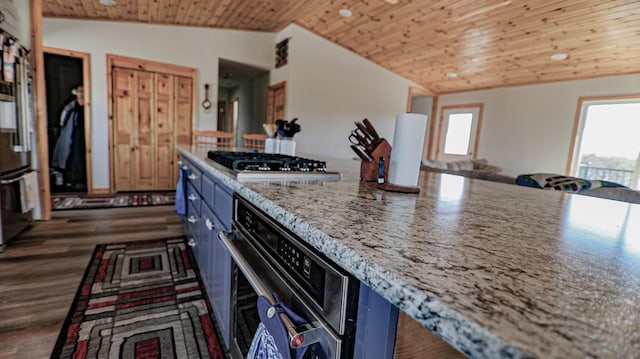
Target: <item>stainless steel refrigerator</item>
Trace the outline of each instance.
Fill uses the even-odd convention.
[[[7,44],[17,44],[13,69],[4,69],[6,65],[3,61],[2,75],[0,79],[0,226],[0,252],[3,252],[7,242],[29,226],[33,220],[31,204],[27,199],[37,195],[37,187],[31,182],[27,184],[27,178],[34,178],[30,163],[32,143],[32,126],[33,122],[31,77],[28,51],[21,47],[17,41],[8,34],[3,33],[4,46],[3,52],[8,51]],[[31,191],[27,196],[26,190]]]

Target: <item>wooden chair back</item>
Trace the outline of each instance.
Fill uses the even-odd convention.
[[[234,147],[234,134],[232,133],[220,131],[192,131],[192,145],[204,145],[220,147],[226,147],[230,148]]]
[[[264,150],[265,145],[265,141],[267,137],[266,134],[243,134],[242,136],[243,140],[243,144],[245,148],[249,149]]]

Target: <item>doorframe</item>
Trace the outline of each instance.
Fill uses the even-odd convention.
[[[444,121],[444,112],[448,110],[453,110],[472,107],[477,107],[478,111],[477,128],[475,136],[475,141],[472,158],[476,160],[479,145],[479,141],[482,123],[483,113],[484,107],[484,103],[471,103],[473,104],[450,105],[441,107],[439,115],[438,134],[436,146],[435,151],[435,158],[439,158],[440,152],[440,145],[442,133],[442,129]]]
[[[196,118],[197,119],[198,104],[197,91],[198,87],[197,82],[197,69],[178,65],[111,54],[106,54],[107,78],[108,141],[109,165],[109,192],[114,193],[115,188],[113,139],[114,129],[113,106],[113,82],[112,69],[115,67],[166,74],[191,78],[192,82],[192,96],[191,131],[197,128]]]
[[[576,156],[579,151],[577,148],[577,140],[578,132],[583,130],[579,127],[585,126],[582,120],[583,116],[582,110],[585,102],[611,101],[620,100],[622,101],[627,100],[631,100],[640,98],[640,94],[631,95],[622,95],[618,96],[614,95],[604,96],[587,96],[579,97],[577,103],[572,132],[567,162],[565,172],[566,176],[570,176]]]
[[[87,187],[87,193],[90,194],[96,193],[93,187],[92,172],[91,145],[92,127],[91,110],[92,106],[91,99],[91,86],[90,63],[90,54],[82,52],[44,46],[43,47],[43,54],[51,54],[75,58],[82,60],[82,83],[85,97],[84,102],[84,127],[85,131],[84,135],[85,139],[85,156]],[[46,177],[49,181],[49,176]],[[51,109],[47,109],[49,112]]]
[[[433,151],[433,147],[434,135],[436,127],[436,123],[435,119],[437,118],[438,102],[439,97],[436,93],[428,89],[412,87],[409,87],[408,94],[406,112],[410,113],[412,108],[413,96],[419,95],[420,96],[432,97],[432,102],[431,117],[429,120],[429,133],[427,143],[424,147],[424,151],[423,156],[428,159],[430,159]]]

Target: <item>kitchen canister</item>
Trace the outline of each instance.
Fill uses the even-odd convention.
[[[405,187],[416,187],[418,183],[422,154],[427,123],[427,116],[422,114],[405,113],[397,116],[389,167],[388,182],[393,185]]]
[[[264,152],[267,153],[277,154],[280,150],[280,139],[276,137],[267,137],[265,141],[265,145]]]
[[[282,154],[286,155],[295,156],[296,143],[292,138],[288,138],[284,137],[280,142],[280,149],[279,153]]]

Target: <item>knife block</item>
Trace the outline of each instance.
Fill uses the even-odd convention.
[[[389,143],[383,138],[370,153],[373,160],[372,162],[361,161],[361,169],[360,173],[361,181],[372,182],[378,182],[378,173],[379,161],[380,157],[384,157],[384,178],[386,183],[388,175],[391,151],[392,149]]]

